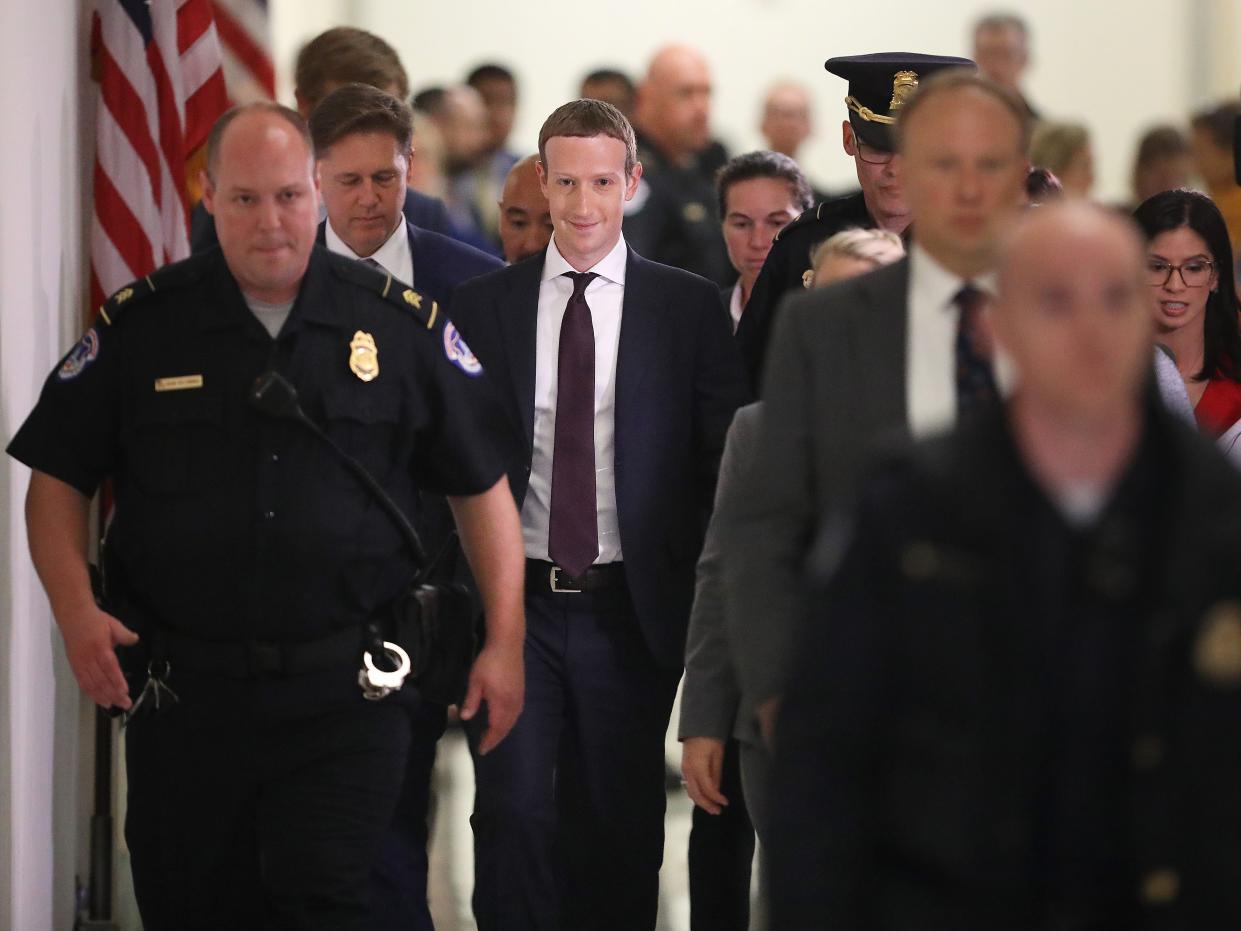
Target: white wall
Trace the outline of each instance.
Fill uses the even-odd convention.
[[[1048,115],[1083,120],[1094,130],[1100,197],[1114,201],[1126,198],[1129,164],[1138,135],[1153,121],[1183,120],[1188,111],[1217,96],[1236,95],[1241,81],[1241,56],[1236,56],[1241,0],[967,0],[861,2],[857,0],[630,0],[626,4],[557,0],[519,4],[506,0],[460,0],[448,3],[391,0],[272,0],[276,61],[286,99],[291,99],[287,76],[297,49],[305,40],[331,25],[349,23],[384,35],[399,51],[415,87],[461,80],[470,66],[488,58],[509,64],[520,76],[522,101],[513,143],[517,149],[533,150],[542,118],[575,93],[580,76],[596,66],[613,64],[637,74],[653,50],[667,41],[686,41],[702,48],[714,67],[716,132],[737,152],[762,145],[755,127],[764,89],[778,77],[789,76],[806,83],[817,96],[818,135],[801,155],[809,174],[825,185],[840,187],[856,180],[839,144],[845,84],[822,69],[826,57],[891,49],[969,55],[968,26],[977,15],[1001,6],[1019,11],[1032,26],[1035,60],[1028,82],[1031,99]]]
[[[75,336],[85,299],[82,177],[83,137],[81,98],[87,45],[84,4],[69,0],[45,0],[34,14],[14,15],[13,0],[6,0],[0,42],[0,181],[4,207],[0,211],[0,441],[6,444],[31,408],[44,377]],[[0,928],[28,931],[72,927],[74,879],[87,820],[79,815],[78,719],[84,710],[53,628],[47,603],[28,559],[22,505],[29,472],[0,454]]]

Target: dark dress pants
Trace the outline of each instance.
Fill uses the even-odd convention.
[[[371,875],[372,927],[377,931],[434,931],[427,900],[429,817],[431,802],[431,782],[438,741],[445,731],[447,708],[428,702],[418,702],[412,713],[411,741],[404,781],[392,822],[384,838],[380,854]]]
[[[339,931],[369,929],[369,875],[399,793],[410,737],[409,708],[395,701],[365,702],[356,683],[356,666],[294,677],[233,680],[174,669],[169,681],[181,700],[134,719],[126,730],[128,803],[125,832],[131,855],[135,891],[145,931],[212,929],[329,929]]]
[[[595,593],[527,593],[526,686],[524,711],[508,737],[486,756],[475,756],[477,793],[472,821],[475,838],[476,883],[473,902],[479,931],[653,930],[656,922],[665,810],[664,740],[680,670],[658,666],[644,643],[627,593],[622,589]]]
[[[691,931],[748,931],[750,915],[750,892],[752,864],[755,847],[755,835],[743,795],[740,768],[740,747],[735,737],[725,743],[720,789],[730,803],[717,815],[712,815],[697,806],[693,808],[688,854]]]

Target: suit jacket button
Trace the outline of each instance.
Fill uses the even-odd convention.
[[[1131,756],[1134,769],[1140,772],[1152,770],[1159,765],[1163,758],[1164,752],[1164,742],[1158,735],[1149,734],[1140,737],[1134,742],[1131,748]]]
[[[1142,878],[1140,896],[1143,903],[1150,906],[1170,905],[1178,898],[1180,881],[1178,872],[1169,868],[1161,868],[1149,872]]]

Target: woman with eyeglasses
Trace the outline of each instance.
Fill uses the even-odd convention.
[[[1181,189],[1162,192],[1147,199],[1133,213],[1147,240],[1147,281],[1153,296],[1157,340],[1173,352],[1201,430],[1219,439],[1241,419],[1241,306],[1235,288],[1233,257],[1228,232],[1221,213],[1209,197],[1199,192]]]

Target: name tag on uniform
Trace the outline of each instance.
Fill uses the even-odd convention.
[[[162,392],[197,389],[201,388],[204,383],[203,376],[199,374],[160,378],[156,379],[154,385],[156,392]]]

